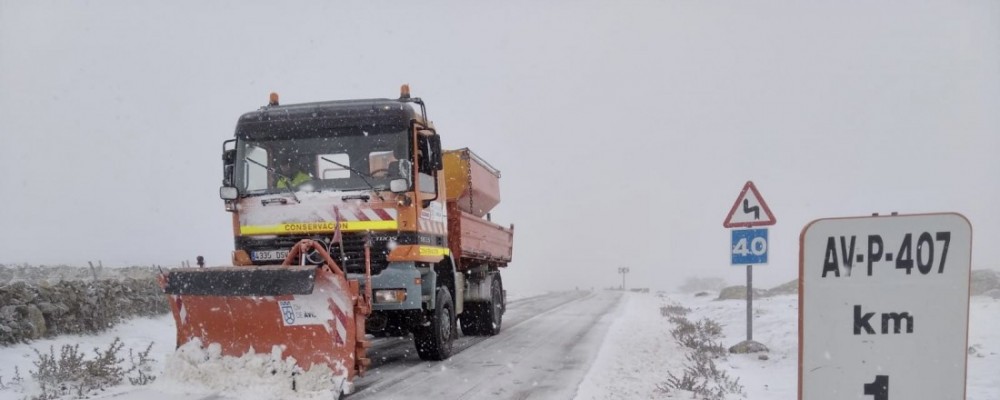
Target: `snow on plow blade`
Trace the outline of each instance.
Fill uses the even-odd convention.
[[[296,266],[226,267],[173,270],[161,276],[160,283],[167,294],[177,329],[177,347],[196,340],[205,345],[216,343],[220,346],[222,355],[237,357],[250,353],[271,353],[278,346],[283,358],[294,358],[296,365],[304,371],[323,364],[337,376],[350,380],[363,372],[370,362],[364,355],[369,344],[365,339],[364,323],[370,308],[366,297],[361,294],[359,281],[346,279],[340,269],[323,266]]]

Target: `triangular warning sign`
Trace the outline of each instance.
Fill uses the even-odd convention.
[[[723,224],[727,228],[763,226],[773,225],[776,223],[776,219],[770,210],[752,181],[748,181],[743,188]]]

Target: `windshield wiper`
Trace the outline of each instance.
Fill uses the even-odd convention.
[[[365,177],[366,176],[374,179],[373,177],[369,176],[354,168],[344,164],[334,161],[322,156],[320,156],[321,159],[343,168],[356,173],[372,190],[379,199],[384,202],[385,200],[380,193],[380,189],[378,189],[369,182]]]
[[[285,187],[295,200],[297,203],[301,204],[301,201],[299,200],[290,186],[291,186],[292,179],[278,172],[273,168],[266,165],[245,157],[244,160],[255,164],[264,168],[270,172],[280,177],[285,179],[286,183]]]

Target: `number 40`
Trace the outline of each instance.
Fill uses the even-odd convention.
[[[742,238],[738,240],[732,251],[733,253],[742,256],[746,256],[750,254],[757,256],[761,256],[765,254],[767,250],[767,242],[764,237],[758,236],[749,241],[749,247],[747,238]]]

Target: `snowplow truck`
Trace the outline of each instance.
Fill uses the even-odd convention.
[[[446,152],[420,98],[411,97],[405,84],[398,99],[365,99],[281,105],[273,92],[268,105],[239,117],[234,138],[223,142],[223,183],[219,193],[232,217],[235,246],[231,266],[172,270],[161,277],[177,324],[177,346],[196,340],[203,344],[220,343],[224,355],[241,356],[249,351],[266,352],[277,346],[304,370],[320,364],[350,380],[368,367],[366,336],[401,336],[411,334],[419,357],[428,361],[450,358],[459,327],[465,335],[496,335],[500,330],[507,300],[500,272],[512,259],[514,225],[500,226],[490,221],[490,212],[499,202],[499,171],[467,148]]]

